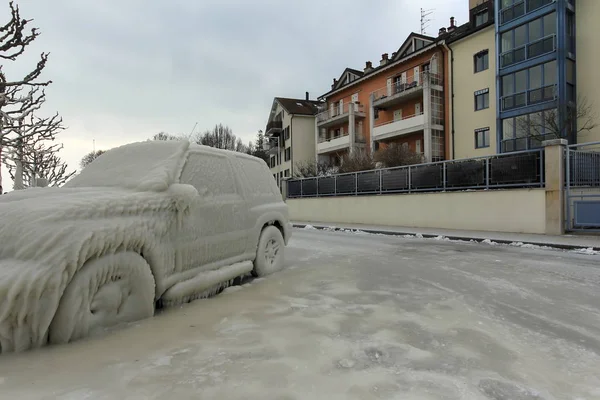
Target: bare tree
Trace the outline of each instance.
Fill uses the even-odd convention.
[[[376,165],[374,160],[370,153],[357,150],[351,154],[346,154],[342,157],[340,165],[338,169],[339,173],[346,173],[362,171],[375,169]]]
[[[162,132],[162,131],[157,134],[155,134],[152,138],[152,140],[160,140],[164,141],[173,140],[178,140],[182,139],[182,137],[173,135],[165,132]]]
[[[23,151],[18,158],[14,156],[7,159],[7,164],[11,177],[16,181],[20,178],[17,176],[19,163],[20,162],[22,170],[22,184],[24,188],[39,186],[38,183],[41,179],[45,182],[43,186],[61,186],[74,175],[77,171],[68,171],[68,167],[60,157],[58,153],[63,148],[63,144],[58,144],[48,145],[42,141],[29,140],[29,143],[25,143],[18,149]],[[13,153],[17,153],[16,149]]]
[[[527,132],[530,137],[539,141],[563,138],[571,136],[577,137],[580,133],[594,130],[598,125],[598,115],[592,104],[589,103],[586,97],[578,96],[576,108],[568,105],[564,120],[560,122],[559,115],[559,109],[546,110],[541,113],[529,115],[529,118],[516,118],[516,128],[521,132]]]
[[[103,150],[96,150],[86,154],[81,160],[80,163],[80,167],[83,169],[98,157],[104,153],[106,152]]]
[[[206,131],[196,137],[196,143],[212,147],[246,153],[248,153],[248,147],[242,143],[241,138],[237,138],[230,128],[221,124],[214,126],[213,131]]]
[[[48,59],[48,53],[42,53],[36,66],[31,72],[15,80],[8,80],[3,70],[3,65],[0,65],[0,157],[3,152],[12,156],[21,171],[24,154],[23,144],[35,138],[34,141],[47,140],[53,140],[55,134],[62,128],[62,119],[57,114],[48,118],[40,118],[33,115],[38,111],[45,101],[45,93],[43,87],[48,86],[52,81],[38,81]],[[15,61],[39,35],[39,31],[34,27],[27,33],[27,26],[32,20],[22,19],[18,7],[11,1],[9,1],[10,18],[6,24],[0,27],[0,59],[4,61]]]
[[[297,162],[294,167],[294,172],[293,177],[298,178],[306,178],[313,177],[328,176],[333,174],[337,172],[336,168],[329,164],[324,162],[310,162],[306,161],[304,162]]]
[[[374,155],[375,162],[380,163],[382,167],[387,168],[416,164],[421,163],[423,160],[422,156],[410,150],[407,144],[392,143],[377,151]]]

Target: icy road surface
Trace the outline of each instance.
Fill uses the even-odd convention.
[[[0,355],[0,399],[329,399],[492,399],[497,400],[600,399],[600,257],[566,252],[425,239],[296,230],[288,251],[288,265],[284,271],[242,287],[235,287],[218,296],[164,312],[154,318],[81,342],[27,353]]]

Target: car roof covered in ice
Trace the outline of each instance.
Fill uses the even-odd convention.
[[[145,191],[164,191],[177,179],[176,175],[184,161],[184,156],[190,145],[189,141],[183,140],[160,141],[156,140],[127,144],[107,151],[97,158],[72,179],[63,186],[66,187],[115,187]]]

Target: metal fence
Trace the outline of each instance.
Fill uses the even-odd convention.
[[[600,142],[569,145],[565,151],[565,205],[566,231],[600,232]]]
[[[447,161],[357,172],[318,177],[287,180],[287,198],[361,195],[425,192],[467,190],[474,189],[544,187],[544,149],[535,150],[468,159]]]

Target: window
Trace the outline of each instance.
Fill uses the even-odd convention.
[[[556,108],[519,116],[502,120],[502,152],[518,151],[541,147],[543,141],[547,138],[557,138],[558,130],[557,118],[558,114]]]
[[[475,130],[475,148],[485,148],[490,146],[490,127],[485,127],[487,128],[483,128]]]
[[[489,14],[488,9],[485,9],[475,14],[475,26],[477,27],[482,25],[488,22],[489,18]]]
[[[290,177],[290,169],[286,169],[284,175],[286,177]]]
[[[378,119],[379,117],[379,110],[378,108],[374,108],[374,119]]]
[[[191,184],[200,192],[207,190],[210,195],[217,196],[227,194],[236,194],[236,188],[231,167],[227,158],[221,155],[206,153],[199,153],[193,152],[189,154],[188,159],[181,173],[180,181]]]
[[[556,69],[556,60],[510,74],[506,75],[501,78],[502,97],[501,102],[501,108],[503,111],[512,109],[555,99],[557,70]]]
[[[291,157],[291,148],[289,147],[285,149],[285,161],[290,161]]]
[[[489,67],[489,52],[490,51],[486,50],[478,53],[474,56],[474,65],[475,73],[482,72],[480,71],[487,70]]]
[[[475,95],[475,109],[476,111],[489,108],[489,88],[488,88],[475,92],[474,97]]]
[[[290,138],[290,128],[289,126],[284,129],[284,140],[289,140]]]
[[[557,31],[556,11],[522,25],[512,30],[505,32],[501,35],[500,42],[501,51],[500,60],[500,66],[505,67],[545,54],[552,52],[556,49],[556,29]]]

